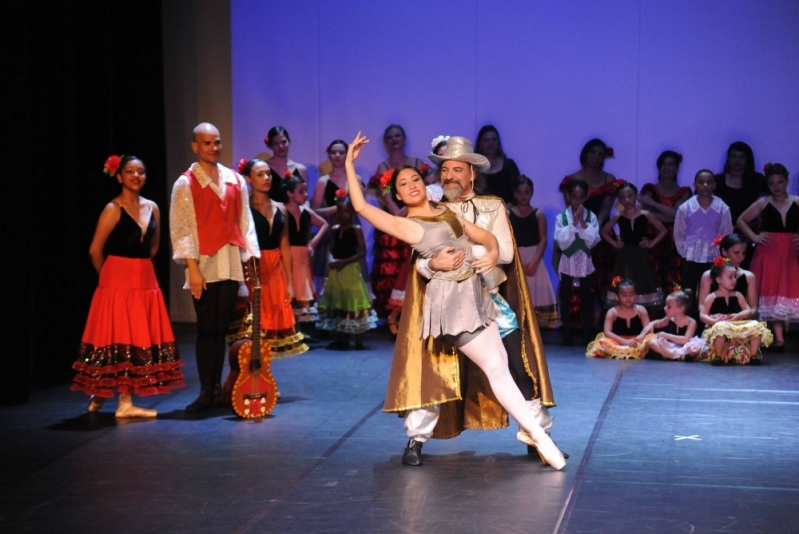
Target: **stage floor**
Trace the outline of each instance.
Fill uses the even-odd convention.
[[[240,420],[221,410],[191,418],[182,410],[198,393],[191,324],[176,329],[187,372],[187,387],[171,395],[141,399],[139,404],[159,409],[159,418],[148,421],[116,421],[112,404],[99,414],[86,414],[86,396],[69,392],[68,385],[34,391],[30,404],[0,409],[1,453],[0,531],[104,533],[387,532],[427,533],[676,532],[799,532],[799,371],[795,338],[784,355],[767,355],[762,367],[721,367],[683,362],[591,360],[577,347],[546,346],[555,397],[553,439],[572,457],[562,473],[545,467],[515,440],[516,426],[489,432],[467,431],[453,440],[430,440],[424,447],[424,466],[413,468],[399,464],[406,441],[401,418],[381,412],[393,346],[386,334],[377,333],[366,341],[372,350],[346,353],[319,349],[271,365],[283,397],[270,416],[259,422]]]

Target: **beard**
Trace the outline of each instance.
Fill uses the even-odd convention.
[[[444,196],[450,201],[454,201],[461,197],[464,193],[464,189],[459,182],[455,181],[450,182],[446,183],[442,186]]]

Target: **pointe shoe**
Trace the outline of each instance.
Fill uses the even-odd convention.
[[[542,461],[557,470],[561,470],[566,464],[564,457],[547,434],[541,431],[538,439],[534,439],[528,432],[521,430],[517,433],[517,439],[523,443],[535,447]]]
[[[89,412],[96,412],[100,410],[104,404],[105,398],[100,397],[96,396],[91,396],[89,404],[87,408]]]
[[[153,409],[142,408],[132,405],[130,405],[125,408],[121,407],[116,410],[115,417],[118,418],[153,418],[157,417],[157,411]]]

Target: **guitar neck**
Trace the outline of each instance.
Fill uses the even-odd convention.
[[[252,349],[251,362],[260,361],[260,353],[261,355],[260,345],[261,341],[260,328],[261,321],[260,320],[261,308],[260,304],[261,298],[261,287],[259,283],[253,287],[253,309],[252,332]]]

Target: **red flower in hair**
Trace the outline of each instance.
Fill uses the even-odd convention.
[[[245,168],[248,161],[243,158],[239,160],[237,171],[238,169],[239,174],[243,174],[244,172],[244,168]]]
[[[393,173],[393,169],[389,169],[383,173],[380,177],[380,187],[384,195],[389,193],[391,181]]]
[[[269,146],[270,140],[269,136],[268,135],[264,137],[264,143],[268,146]]]
[[[715,247],[720,245],[724,237],[724,236],[719,235],[718,237],[717,235],[711,243],[712,244],[710,245]]]
[[[431,168],[429,165],[425,164],[423,164],[423,165],[419,167],[419,172],[423,174],[430,170]]]
[[[612,280],[612,287],[617,287],[617,286],[621,281],[622,280],[621,276],[615,276]]]
[[[680,284],[676,284],[675,282],[672,287],[672,292],[676,292],[682,290],[682,288]]]
[[[611,147],[607,147],[605,153],[605,158],[612,158],[615,156],[614,151],[615,150]]]
[[[716,256],[713,260],[713,264],[717,267],[722,267],[727,264],[729,260],[720,255]]]
[[[772,165],[773,164],[769,162],[765,164],[763,168],[764,173],[767,173],[770,168]]]
[[[345,197],[347,194],[347,193],[344,189],[340,188],[335,191],[335,196],[337,199],[341,199]]]
[[[290,170],[286,170],[288,171],[285,171],[284,176],[286,178],[291,178],[294,176],[293,174]]]
[[[115,176],[117,172],[121,162],[122,156],[113,155],[107,158],[104,164],[104,168],[103,172],[109,176]]]

